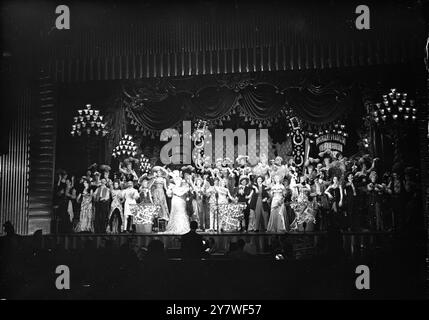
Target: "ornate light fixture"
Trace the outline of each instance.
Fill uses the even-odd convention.
[[[140,165],[140,169],[142,174],[151,172],[150,171],[152,166],[151,165],[148,158],[143,154],[141,154],[140,157],[139,161]]]
[[[74,121],[72,125],[71,136],[82,136],[82,134],[86,134],[88,136],[92,135],[101,136],[106,136],[108,132],[106,127],[106,123],[103,116],[98,109],[93,109],[90,104],[86,104],[85,109],[78,109],[78,115],[74,117]]]
[[[120,141],[118,145],[113,150],[112,156],[115,158],[123,156],[129,157],[130,156],[136,156],[137,152],[137,146],[132,139],[133,139],[131,135],[126,134]]]
[[[397,123],[411,123],[417,119],[417,110],[415,106],[415,100],[407,100],[408,94],[406,93],[399,93],[396,88],[391,89],[389,94],[382,95],[383,101],[380,103],[375,103],[369,111],[369,116],[376,124],[381,125],[386,124],[390,121]]]

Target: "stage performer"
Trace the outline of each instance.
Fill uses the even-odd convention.
[[[143,232],[148,233],[152,232],[152,226],[155,220],[159,215],[161,209],[159,205],[154,204],[153,201],[151,190],[150,191],[147,175],[140,178],[141,183],[140,192],[139,202],[135,208],[134,216],[136,227],[140,226],[143,228]]]
[[[272,195],[271,208],[270,217],[268,222],[267,231],[270,232],[285,232],[286,230],[285,221],[284,216],[285,218],[285,206],[284,204],[285,188],[281,182],[284,176],[280,175],[274,175],[273,180],[274,178],[274,183],[271,188],[270,192]]]
[[[377,182],[378,176],[376,171],[371,171],[369,175],[370,182],[367,186],[368,198],[368,211],[370,222],[370,226],[373,230],[382,231],[384,230],[383,218],[382,214],[381,205],[382,196],[385,190],[383,186]]]
[[[101,185],[101,176],[100,172],[96,171],[93,175],[94,177],[90,184],[92,189],[94,193],[95,192],[97,188]]]
[[[240,155],[239,155],[236,160],[238,166],[235,170],[236,172],[236,176],[242,177],[240,176],[245,176],[249,175],[252,171],[248,164],[248,156]]]
[[[308,224],[315,223],[315,213],[310,206],[309,195],[311,189],[307,182],[305,176],[299,176],[299,184],[292,180],[291,187],[293,191],[291,207],[295,214],[295,218],[291,225],[291,230],[296,231],[305,231]]]
[[[192,186],[192,190],[193,196],[192,203],[194,215],[196,219],[195,219],[198,223],[200,229],[204,230],[209,227],[205,225],[206,215],[205,209],[203,201],[204,195],[204,181],[198,173],[195,177],[194,181],[191,180]]]
[[[253,175],[258,176],[264,177],[267,175],[270,168],[268,164],[268,160],[266,155],[264,154],[263,153],[260,157],[260,161],[258,163],[253,169]]]
[[[90,186],[90,181],[84,178],[83,183],[83,188],[82,192],[78,196],[78,202],[81,202],[80,209],[80,218],[78,223],[75,229],[76,232],[94,232],[94,218],[92,201],[93,199],[93,192]]]
[[[124,220],[123,203],[124,203],[123,192],[120,188],[119,181],[116,180],[111,187],[111,191],[112,201],[110,207],[110,213],[108,219],[107,233],[120,233],[123,231],[125,219]]]
[[[400,176],[399,172],[395,171],[392,174],[392,179],[387,186],[387,191],[391,196],[391,205],[393,213],[393,228],[398,231],[402,225],[402,215],[404,211],[405,195],[404,181]]]
[[[354,173],[350,172],[346,174],[347,180],[344,190],[344,195],[345,209],[347,221],[347,227],[353,231],[357,231],[359,227],[359,217],[357,216],[357,212],[356,208],[358,204],[356,200],[357,198],[357,189],[355,185],[354,178]]]
[[[288,173],[288,169],[287,166],[282,164],[283,160],[283,158],[279,156],[278,156],[273,160],[271,160],[272,164],[270,168],[270,176],[279,175],[281,180],[282,181]]]
[[[110,207],[110,189],[106,185],[106,179],[102,178],[100,182],[102,184],[95,190],[95,233],[105,233],[107,226]]]
[[[269,210],[268,199],[269,197],[267,189],[263,182],[264,182],[264,178],[262,176],[258,176],[256,180],[256,185],[253,186],[254,190],[249,207],[250,207],[249,227],[248,231],[254,231],[259,232],[259,230],[265,231],[268,223],[269,214]],[[262,229],[261,226],[261,221],[262,223]]]
[[[316,198],[318,208],[317,210],[316,219],[318,222],[317,227],[319,231],[327,231],[328,215],[330,208],[330,202],[328,197],[325,193],[325,191],[329,185],[329,182],[326,181],[326,170],[320,170],[315,180],[314,181],[314,185],[311,186],[311,196],[315,196]]]
[[[221,179],[218,187],[216,187],[217,196],[218,196],[217,202],[218,208],[220,229],[226,231],[231,231],[231,229],[238,229],[241,223],[238,216],[241,210],[233,204],[229,204],[229,200],[237,202],[237,199],[232,196],[227,186],[227,179]],[[230,226],[230,223],[234,223],[235,224]]]
[[[219,213],[218,210],[218,204],[217,206],[218,199],[218,195],[216,190],[219,185],[219,180],[218,178],[214,178],[213,183],[213,185],[207,188],[206,191],[206,195],[208,199],[209,211],[209,232],[213,232],[218,230],[218,220],[217,218]]]
[[[166,175],[169,172],[165,168],[158,166],[151,168],[155,175],[154,179],[150,182],[149,187],[151,190],[154,204],[159,205],[161,209],[159,217],[160,220],[169,221],[169,215],[166,197],[165,191],[167,190],[167,182]]]
[[[133,212],[135,209],[136,204],[136,200],[140,197],[138,192],[134,187],[133,181],[128,181],[127,183],[127,187],[123,192],[123,196],[125,200],[124,207],[124,232],[130,231],[132,230],[133,216]]]
[[[127,180],[127,181],[132,180],[132,181],[136,181],[138,180],[138,176],[133,168],[133,164],[136,160],[133,158],[126,158],[122,164],[122,161],[119,165],[119,171],[123,174],[124,174]],[[125,167],[122,165],[125,164]]]
[[[294,215],[293,211],[291,207],[292,195],[292,191],[290,187],[290,177],[288,174],[283,180],[283,184],[285,188],[285,194],[284,198],[285,208],[285,225],[286,231],[289,231],[291,222],[294,220]]]
[[[236,193],[237,194],[238,202],[243,204],[245,205],[245,209],[243,211],[244,218],[242,222],[242,230],[247,231],[248,229],[249,224],[250,204],[250,200],[252,196],[254,191],[252,187],[249,186],[249,177],[246,175],[242,175],[239,180],[239,184],[240,184]]]
[[[342,218],[340,210],[343,204],[343,190],[342,186],[339,182],[338,176],[332,176],[332,182],[325,191],[325,195],[326,194],[330,200],[329,226],[336,228],[340,228],[342,224]]]
[[[67,232],[73,231],[73,227],[78,219],[78,215],[79,209],[78,211],[77,195],[76,188],[74,188],[74,178],[72,175],[72,179],[68,178],[66,180],[66,185],[65,194],[67,202],[66,207],[67,207],[67,211],[70,223],[67,223]]]
[[[186,211],[186,196],[189,191],[189,187],[187,183],[183,181],[178,170],[174,170],[171,174],[173,179],[173,183],[168,186],[167,192],[167,196],[172,197],[171,206],[171,211],[170,216],[165,233],[182,235],[190,231],[190,225],[188,215]]]
[[[111,188],[113,184],[113,182],[110,178],[110,175],[111,167],[107,165],[102,165],[101,164],[100,169],[102,172],[102,176],[105,180],[106,178],[106,186],[109,188]]]

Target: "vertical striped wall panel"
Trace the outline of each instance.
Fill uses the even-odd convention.
[[[31,155],[30,159],[31,165],[31,172],[29,182],[29,196],[28,233],[32,233],[40,228],[45,233],[51,233],[51,222],[53,210],[53,196],[54,176],[55,158],[56,136],[56,119],[55,96],[55,86],[46,74],[42,73],[39,80],[39,92],[34,122],[32,125],[31,150]]]
[[[30,124],[31,91],[27,88],[20,96],[15,107],[16,113],[9,134],[9,140],[8,153],[0,157],[0,225],[9,220],[15,227],[15,231],[19,234],[26,234],[28,230],[28,188],[29,166]],[[1,233],[4,233],[2,227]]]

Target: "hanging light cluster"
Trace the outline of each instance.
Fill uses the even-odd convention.
[[[136,156],[137,152],[137,146],[132,139],[133,139],[131,135],[126,134],[120,141],[118,145],[113,150],[113,151],[112,155],[114,158],[122,156]]]
[[[407,100],[407,93],[398,93],[396,88],[391,89],[389,94],[383,95],[383,102],[374,104],[371,110],[369,110],[371,119],[378,124],[385,124],[387,121],[392,120],[396,122],[403,121],[407,122],[417,120],[417,110],[415,107],[415,100]]]
[[[78,109],[78,115],[74,117],[74,122],[72,125],[71,136],[81,136],[82,133],[87,135],[106,136],[108,132],[106,126],[106,122],[103,121],[104,116],[100,114],[100,110],[96,109],[93,109],[91,105],[87,104],[85,109]]]
[[[148,158],[143,154],[141,154],[140,157],[139,161],[140,165],[140,169],[142,173],[142,174],[151,172],[150,171],[152,166],[151,165]]]

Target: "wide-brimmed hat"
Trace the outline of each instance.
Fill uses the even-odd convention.
[[[223,160],[223,164],[225,165],[229,165],[234,163],[233,162],[229,157],[225,157]]]
[[[163,167],[159,166],[155,166],[151,168],[152,172],[155,172],[153,173],[161,171],[163,173],[165,172]]]
[[[317,164],[321,161],[317,158],[315,158],[309,157],[307,161],[306,166],[311,165]]]
[[[322,158],[332,158],[333,156],[332,151],[329,149],[327,149],[323,151],[318,154],[319,157]]]
[[[94,163],[90,165],[87,169],[88,170],[93,171],[93,172],[97,170],[98,164],[96,163]]]
[[[277,156],[274,160],[275,162],[280,161],[280,163],[283,162],[283,158],[281,156]]]
[[[195,171],[195,168],[193,166],[189,165],[185,166],[183,166],[181,167],[181,171],[184,173],[189,173],[189,174]]]
[[[246,180],[248,184],[250,180],[248,176],[244,175],[243,175],[241,176],[240,176],[239,180],[239,184],[241,184],[242,180]]]
[[[243,158],[244,159],[247,161],[249,157],[245,155],[238,155],[237,159],[236,157],[236,162],[240,162]]]
[[[111,167],[109,165],[103,164],[104,165],[100,165],[99,169],[104,172],[107,172],[105,171],[109,172],[111,171]]]

